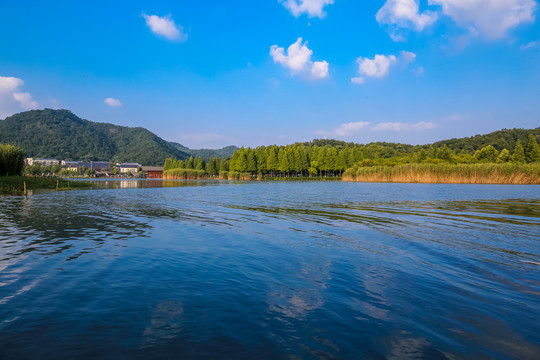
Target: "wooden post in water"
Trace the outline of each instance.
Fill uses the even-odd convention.
[[[59,182],[59,180],[57,180],[56,188],[56,192],[58,192]]]
[[[25,180],[23,183],[23,189],[24,187],[23,192],[24,196],[25,196],[27,195],[26,182]]]

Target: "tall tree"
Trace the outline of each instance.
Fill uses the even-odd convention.
[[[529,134],[527,144],[524,150],[525,154],[526,161],[529,163],[535,162],[539,162],[540,160],[540,147],[537,142],[535,137],[533,134]]]
[[[278,155],[278,167],[279,171],[283,174],[287,174],[290,170],[290,166],[288,157],[286,152],[284,148],[282,146],[279,150]]]
[[[524,149],[520,141],[521,140],[518,140],[515,147],[514,152],[511,158],[512,162],[517,163],[523,163],[526,161]]]
[[[279,171],[279,163],[277,154],[275,146],[270,146],[267,148],[268,154],[267,159],[267,168],[270,172],[272,176],[276,171]]]
[[[252,174],[256,174],[257,172],[257,163],[254,151],[250,148],[249,147],[246,151],[246,171]]]

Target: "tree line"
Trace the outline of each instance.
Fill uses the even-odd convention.
[[[499,151],[492,144],[475,151],[462,150],[458,152],[449,148],[446,144],[442,145],[418,146],[388,143],[373,143],[366,145],[362,145],[334,140],[315,140],[310,143],[299,143],[283,146],[261,146],[256,148],[244,147],[237,149],[229,159],[210,158],[208,162],[199,157],[191,158],[185,161],[169,158],[165,161],[164,170],[179,168],[184,169],[204,170],[208,174],[214,176],[225,171],[256,176],[278,176],[282,177],[299,176],[341,176],[345,170],[354,166],[368,167],[385,165],[390,166],[418,163],[431,164],[445,163],[456,164],[491,163],[527,163],[540,162],[540,147],[534,135],[530,133],[524,147],[519,139],[515,143],[515,147],[511,151],[505,148]]]

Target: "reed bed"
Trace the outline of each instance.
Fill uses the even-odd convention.
[[[163,174],[163,179],[168,180],[191,180],[206,179],[206,172],[203,170],[186,169],[176,168],[174,169],[165,170]]]
[[[445,183],[468,184],[540,184],[540,163],[524,164],[507,163],[503,164],[486,163],[484,164],[410,164],[391,166],[354,167],[347,170],[343,175],[343,181],[370,182],[388,182],[411,183]]]

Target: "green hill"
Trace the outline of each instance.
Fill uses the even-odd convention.
[[[450,149],[458,153],[463,151],[468,153],[472,153],[486,146],[491,145],[499,151],[505,149],[512,151],[515,147],[518,139],[523,145],[527,143],[527,138],[531,133],[536,137],[537,141],[540,140],[540,127],[533,129],[504,129],[483,135],[478,135],[462,138],[455,138],[434,143],[435,147],[441,147],[445,145]]]
[[[198,156],[207,161],[212,157],[225,158],[231,157],[234,154],[235,150],[240,149],[237,147],[232,145],[219,149],[190,149],[186,147],[179,143],[171,142],[172,145],[179,150],[184,152],[194,157]]]
[[[188,154],[180,150],[151,132],[141,127],[132,128],[104,123],[98,123],[84,120],[67,110],[59,110],[46,109],[23,112],[13,115],[0,122],[0,143],[12,144],[21,147],[25,152],[27,157],[48,158],[71,160],[127,162],[135,162],[146,165],[162,165],[167,157],[174,157],[180,159],[190,158]]]

